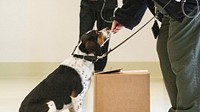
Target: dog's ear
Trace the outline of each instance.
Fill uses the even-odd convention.
[[[81,38],[82,43],[84,43],[88,41],[93,41],[91,40],[96,41],[97,41],[98,37],[98,32],[96,30],[92,30],[82,35]]]
[[[89,40],[90,37],[85,33],[85,35],[84,33],[81,37],[81,41],[80,39],[81,43],[79,47],[79,49],[83,52],[87,54],[89,54],[88,50],[86,48],[85,44],[87,40]]]
[[[96,56],[100,56],[102,54],[100,45],[95,41],[87,41],[85,44],[86,50],[87,48],[88,53],[91,53],[95,55]]]
[[[81,42],[84,44],[88,39],[89,41],[90,36],[86,34],[83,34],[81,37]]]

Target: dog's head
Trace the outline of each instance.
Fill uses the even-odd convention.
[[[101,49],[101,45],[106,41],[106,39],[110,37],[111,33],[109,28],[105,28],[99,31],[95,30],[91,30],[81,36],[81,45],[79,47],[80,50],[85,53],[88,54],[92,53],[93,54],[96,56],[102,55]]]

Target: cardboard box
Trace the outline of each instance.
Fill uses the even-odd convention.
[[[146,70],[133,70],[131,71],[123,71],[116,73],[99,74],[95,74],[94,79],[94,112],[150,112],[150,76],[148,71]]]

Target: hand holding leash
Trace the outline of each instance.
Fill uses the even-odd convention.
[[[115,20],[113,20],[111,30],[114,34],[118,32],[118,31],[122,29],[123,25],[118,22]]]

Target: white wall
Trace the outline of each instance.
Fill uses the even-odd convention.
[[[79,27],[79,5],[80,0],[16,0],[0,0],[0,62],[59,62],[63,60],[70,55],[78,41]],[[150,29],[153,23],[152,22],[135,36],[119,48],[109,55],[109,61],[158,61],[155,46],[156,40],[154,39]],[[133,33],[139,27],[137,27],[132,31],[125,29],[125,28],[118,33],[112,36],[110,47],[113,48],[114,46]],[[148,11],[140,25],[144,24],[152,16]]]

